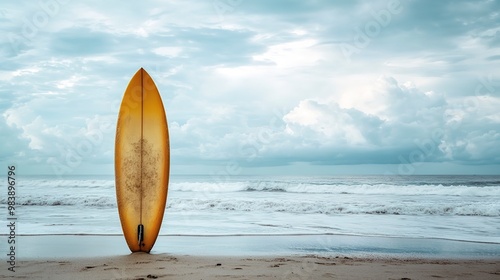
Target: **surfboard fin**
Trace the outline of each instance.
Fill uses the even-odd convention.
[[[138,242],[139,246],[142,246],[142,243],[144,239],[144,226],[141,224],[139,224],[138,227]]]

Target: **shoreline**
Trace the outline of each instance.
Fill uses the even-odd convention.
[[[0,278],[9,277],[18,277],[42,279],[243,279],[396,279],[493,279],[500,276],[500,244],[486,244],[443,240],[369,237],[333,235],[291,236],[254,236],[159,236],[151,253],[130,253],[123,236],[119,235],[22,235],[16,236],[16,260],[13,266],[5,261],[6,236],[2,236],[0,251],[3,256],[0,267]]]
[[[461,260],[500,260],[500,244],[496,243],[461,241],[445,239],[389,237],[323,234],[301,235],[287,235],[282,234],[274,235],[250,234],[252,235],[159,235],[151,254],[165,254],[199,256],[257,256],[270,257],[279,255],[284,256],[316,255],[326,257],[345,256],[349,257],[366,258],[434,259]],[[26,235],[22,234],[16,236],[16,257],[20,260],[27,260],[90,257],[109,257],[131,254],[122,235],[68,234]],[[0,253],[5,256],[8,244],[6,235],[1,235],[0,240]]]
[[[453,242],[459,242],[485,244],[500,245],[500,242],[488,241],[483,241],[460,239],[432,237],[410,237],[400,236],[378,235],[342,234],[344,233],[244,233],[238,234],[233,234],[159,234],[158,237],[280,237],[319,236],[344,236],[349,237],[372,238],[385,238],[400,239],[423,240],[439,240]],[[124,235],[120,233],[99,234],[93,233],[41,233],[37,234],[16,234],[16,236],[27,236],[25,237],[34,236],[118,236],[122,237]],[[8,234],[0,234],[0,237],[10,236]]]

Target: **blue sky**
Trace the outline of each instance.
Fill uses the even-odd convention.
[[[43,0],[39,1],[3,1],[0,7],[0,85],[0,161],[3,165],[14,164],[25,174],[52,174],[63,175],[93,173],[113,174],[114,135],[119,104],[128,81],[140,67],[144,67],[156,82],[166,107],[171,139],[172,174],[202,173],[223,176],[242,174],[355,174],[363,173],[398,174],[500,174],[500,168],[500,24],[500,3],[496,1],[415,1],[407,0],[359,1],[263,1],[235,0],[191,1],[90,1],[75,3],[68,1]]]

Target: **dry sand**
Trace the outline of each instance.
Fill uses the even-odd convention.
[[[196,279],[399,279],[500,279],[500,260],[444,260],[422,259],[363,258],[306,256],[276,257],[277,256],[239,257],[189,256],[181,255],[133,253],[129,255],[94,258],[78,258],[45,260],[37,259],[20,261],[15,272],[8,271],[5,263],[1,265],[0,278],[13,276],[28,279],[187,279],[191,280]]]

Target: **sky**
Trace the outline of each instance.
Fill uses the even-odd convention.
[[[169,125],[172,174],[209,174],[222,177],[249,174],[308,175],[363,174],[500,174],[500,1],[422,1],[400,0],[360,1],[281,0],[139,1],[94,1],[40,0],[36,1],[3,1],[0,5],[0,97],[0,164],[15,165],[21,174],[51,174],[62,176],[77,174],[113,174],[115,129],[119,106],[129,80],[140,67],[144,67],[155,81],[163,99]]]

